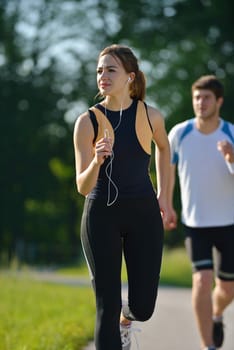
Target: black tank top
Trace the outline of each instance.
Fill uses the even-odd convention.
[[[118,128],[116,129],[120,119],[120,111],[105,110],[103,106],[99,104],[95,105],[104,115],[105,113],[115,132],[115,140],[113,148],[113,153],[114,157],[111,165],[111,157],[107,158],[100,168],[100,170],[96,186],[91,192],[88,197],[93,199],[102,197],[107,198],[109,193],[110,201],[114,200],[117,190],[118,192],[118,198],[128,198],[137,197],[139,198],[151,196],[155,193],[150,177],[149,173],[150,155],[144,151],[137,137],[136,130],[136,120],[137,100],[133,100],[131,106],[123,111],[121,121]],[[111,181],[108,178],[107,174],[110,170],[110,166],[112,166]],[[94,124],[93,115],[92,117],[93,126]]]

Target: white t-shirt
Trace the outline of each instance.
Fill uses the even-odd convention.
[[[173,126],[169,134],[169,140],[171,148],[172,159],[172,163],[177,165],[180,185],[182,209],[182,222],[186,225],[192,227],[209,227],[224,226],[234,224],[234,175],[230,172],[222,154],[217,148],[217,141],[226,140],[234,144],[234,125],[221,119],[220,124],[217,130],[210,134],[203,134],[196,129],[195,124],[195,119],[191,119]]]

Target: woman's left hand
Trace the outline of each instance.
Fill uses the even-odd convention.
[[[166,203],[166,201],[160,198],[158,198],[159,206],[160,206],[160,210],[163,222],[164,229],[167,230],[172,230],[176,228],[177,226],[177,215],[175,209],[170,206]]]

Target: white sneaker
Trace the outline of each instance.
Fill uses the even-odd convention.
[[[133,328],[132,325],[132,321],[129,325],[120,324],[120,331],[122,347],[122,350],[130,350],[131,344],[131,334],[133,333],[134,338],[136,343],[137,349],[139,350],[139,345],[135,332],[140,332],[140,329],[138,328]]]
[[[120,325],[120,331],[122,347],[122,350],[130,350],[131,342],[131,329],[132,323],[131,323],[127,325],[121,324]]]

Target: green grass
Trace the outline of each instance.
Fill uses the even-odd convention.
[[[89,275],[87,266],[85,262],[84,262],[79,266],[71,266],[60,268],[57,271],[57,273],[67,276],[67,275],[72,276],[77,276],[75,275],[83,276],[87,276]]]
[[[163,254],[162,266],[161,271],[160,283],[164,285],[171,285],[185,287],[191,287],[191,265],[184,248],[168,249],[165,248]],[[69,275],[80,275],[84,276],[89,274],[85,263],[80,267],[71,267],[60,269],[59,268],[58,273]],[[122,275],[122,280],[125,281],[127,280],[127,276],[125,264],[123,262]]]
[[[9,275],[2,274],[0,277],[0,298],[1,302],[0,313],[0,350],[81,350],[93,335],[94,319],[95,311],[93,293],[90,288],[77,288],[61,285],[54,285],[46,283],[41,283],[30,280],[26,277],[20,278]]]
[[[80,350],[93,338],[95,313],[94,296],[91,287],[74,287],[49,283],[41,282],[30,279],[30,275],[26,272],[19,277],[17,273],[10,272],[6,273],[0,271],[0,350]],[[173,250],[164,250],[160,284],[166,285],[172,285],[186,287],[191,287],[191,269],[189,261],[184,248]],[[80,267],[74,267],[59,269],[57,273],[65,275],[71,275],[88,276],[88,270],[85,264]],[[123,265],[122,277],[126,282],[126,269]]]
[[[179,248],[171,250],[164,249],[163,255],[162,266],[161,271],[160,284],[165,285],[171,285],[181,287],[191,287],[192,275],[191,264],[187,255],[184,248]]]

